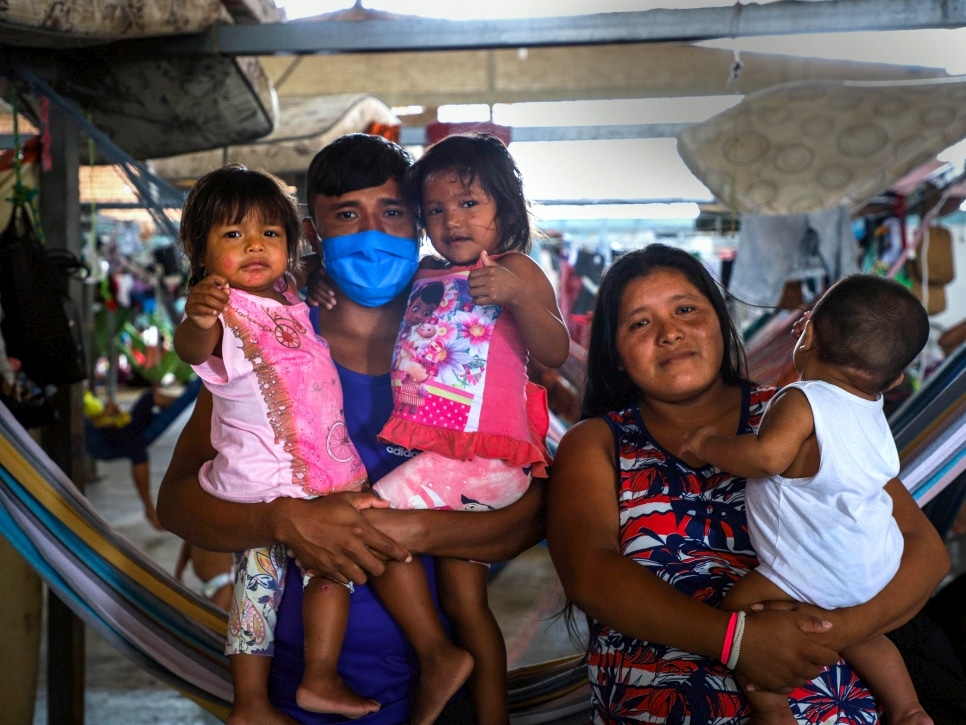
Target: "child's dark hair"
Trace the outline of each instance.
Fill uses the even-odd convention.
[[[306,198],[309,214],[314,218],[314,203],[317,196],[335,197],[358,190],[380,186],[392,179],[398,181],[407,203],[413,203],[405,181],[413,159],[407,150],[383,137],[360,133],[353,133],[340,137],[319,151],[311,161],[306,176]]]
[[[531,221],[528,204],[524,195],[522,175],[507,148],[498,137],[484,133],[469,133],[449,136],[429,147],[413,166],[410,175],[411,194],[421,202],[424,183],[430,174],[446,171],[455,171],[466,189],[476,180],[482,189],[497,204],[496,216],[502,238],[500,252],[510,251],[529,252],[531,243]],[[420,203],[418,211],[418,225],[425,232],[425,217]]]
[[[586,418],[625,408],[640,399],[640,392],[626,371],[622,370],[622,362],[617,350],[617,324],[624,292],[630,283],[660,270],[678,271],[711,303],[719,323],[723,344],[723,357],[720,368],[721,379],[727,384],[734,385],[746,381],[747,377],[743,347],[720,288],[701,262],[687,251],[662,244],[651,244],[644,248],[623,254],[604,273],[598,292],[592,319],[587,358],[587,372],[582,405],[582,417]]]
[[[877,394],[887,390],[919,353],[927,342],[929,333],[928,314],[919,299],[908,289],[896,281],[873,275],[856,274],[844,278],[833,285],[818,301],[809,316],[814,327],[819,356],[822,361],[847,368],[851,383],[868,394]]]
[[[295,197],[287,191],[283,181],[266,171],[251,169],[238,164],[228,164],[201,177],[188,194],[182,210],[179,238],[190,265],[189,287],[205,277],[204,261],[207,249],[207,235],[215,224],[238,224],[250,213],[256,214],[261,221],[281,224],[286,232],[289,270],[297,269],[300,263],[301,219]]]

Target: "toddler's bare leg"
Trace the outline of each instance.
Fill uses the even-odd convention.
[[[268,691],[269,670],[271,665],[271,657],[251,654],[234,654],[229,656],[234,690],[234,700],[232,708],[226,721],[227,725],[296,725],[296,722],[274,707],[269,700]]]
[[[875,697],[883,704],[889,725],[933,725],[933,720],[927,715],[919,701],[913,685],[900,653],[889,639],[884,636],[879,636],[849,648],[842,653],[843,657],[867,683]]]
[[[507,682],[507,657],[504,639],[498,624],[488,605],[487,596],[488,566],[463,560],[441,558],[436,561],[441,606],[453,624],[456,641],[470,652],[474,660],[474,669],[469,681],[478,725],[505,725],[509,722]]]
[[[449,700],[467,680],[473,668],[473,659],[469,653],[453,644],[447,636],[431,596],[425,570],[419,562],[401,563],[389,563],[384,574],[372,580],[372,585],[389,612],[395,619],[416,651],[420,669],[419,682],[410,725],[433,725]]]
[[[296,692],[296,702],[303,709],[314,712],[339,714],[351,718],[357,718],[380,709],[380,703],[372,699],[362,697],[347,686],[338,674],[337,667],[347,625],[350,602],[350,592],[346,587],[325,577],[312,577],[305,586],[303,600],[303,618],[305,634],[305,669],[302,682]]]

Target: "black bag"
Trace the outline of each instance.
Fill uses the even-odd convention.
[[[83,263],[67,250],[45,250],[34,229],[28,209],[22,204],[17,204],[6,228],[0,235],[0,300],[3,316],[0,326],[8,357],[20,359],[23,373],[41,388],[76,383],[86,378],[85,354],[78,307],[67,295],[68,284],[67,277],[71,270],[84,267]]]
[[[23,372],[18,372],[12,386],[7,386],[6,381],[0,384],[0,400],[10,411],[18,422],[26,429],[47,425],[54,422],[58,417],[57,411],[41,390],[27,378]]]

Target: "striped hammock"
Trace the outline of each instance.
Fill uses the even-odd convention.
[[[0,405],[0,530],[62,601],[131,661],[219,717],[226,718],[232,694],[227,658],[222,654],[226,615],[183,585],[115,531],[97,512],[5,408]],[[943,504],[931,516],[943,534],[939,520],[957,509],[966,485],[966,345],[951,356],[890,419],[902,460],[902,477],[919,504]],[[589,687],[579,655],[513,670],[509,674],[511,720],[516,725],[558,722],[589,707]]]
[[[223,654],[226,614],[184,586],[109,525],[5,408],[0,404],[0,530],[20,554],[69,608],[135,664],[185,695],[222,720],[230,708],[232,689],[227,657]],[[559,722],[565,716],[587,709],[589,688],[580,655],[513,670],[509,674],[511,717],[515,725]]]

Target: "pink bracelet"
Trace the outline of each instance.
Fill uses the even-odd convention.
[[[745,630],[746,614],[743,612],[739,612],[735,630],[733,638],[733,642],[731,650],[729,654],[729,658],[725,664],[728,669],[733,670],[736,668],[739,659],[742,639]]]
[[[723,663],[727,663],[730,657],[733,640],[734,635],[738,618],[738,612],[733,612],[729,619],[721,655],[719,659]]]

